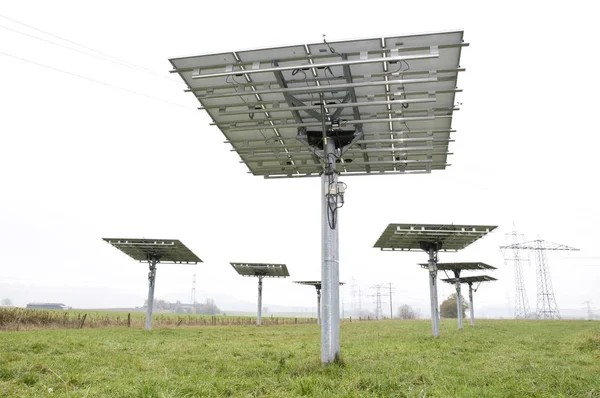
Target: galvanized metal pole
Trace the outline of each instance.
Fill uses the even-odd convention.
[[[469,283],[469,298],[470,304],[469,311],[470,309],[471,326],[474,326],[474,315],[473,296],[473,292],[472,283]]]
[[[263,280],[262,282],[263,276],[259,274],[258,279],[258,301],[257,322],[257,326],[260,326],[262,322],[262,288]]]
[[[152,320],[153,306],[155,285],[156,269],[157,260],[154,256],[153,258],[149,259],[149,271],[148,275],[149,287],[147,303],[146,319],[145,324],[145,329],[149,331],[152,327]]]
[[[317,289],[317,311],[317,324],[321,325],[321,289]]]
[[[433,337],[440,338],[439,317],[438,299],[437,288],[437,266],[435,260],[435,252],[433,247],[430,247],[428,251],[429,253],[429,260],[428,264],[429,272],[431,312],[432,326],[432,333]]]
[[[340,348],[340,317],[339,294],[339,238],[338,234],[339,224],[339,218],[337,210],[337,174],[335,167],[335,143],[333,139],[324,138],[323,152],[326,168],[321,176],[322,226],[322,290],[323,316],[321,320],[321,360],[325,365],[341,359]],[[330,188],[336,188],[336,194],[330,194]]]
[[[457,310],[458,326],[458,330],[462,330],[463,328],[463,310],[461,290],[461,284],[459,280],[457,279],[456,285],[457,299]]]

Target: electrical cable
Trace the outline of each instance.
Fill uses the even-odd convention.
[[[35,27],[31,25],[21,22],[9,17],[0,14],[0,17],[11,21],[42,33],[56,38],[83,48],[114,60],[119,61],[118,64],[128,67],[140,70],[153,75],[170,81],[179,84],[180,82],[163,75],[159,73],[119,58],[110,55],[95,49],[54,34]],[[100,57],[93,54],[86,53],[80,50],[69,47],[35,36],[8,28],[4,27],[4,28],[12,31],[18,33],[62,47],[86,54],[101,59],[111,62],[116,62],[109,59]]]
[[[174,102],[168,101],[142,93],[129,89],[98,80],[81,75],[70,72],[57,68],[23,58],[7,53],[0,51],[0,55],[2,55],[16,59],[42,67],[82,79],[107,86],[116,89],[121,90],[133,94],[145,97],[153,100],[158,101],[183,108],[187,110],[198,111],[194,108],[189,107]]]

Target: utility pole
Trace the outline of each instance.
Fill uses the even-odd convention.
[[[389,294],[390,312],[390,319],[393,319],[393,299],[392,301],[393,295],[393,290],[395,290],[396,289],[392,287],[392,283],[390,282],[389,281],[388,286],[381,286],[384,288],[389,290]]]

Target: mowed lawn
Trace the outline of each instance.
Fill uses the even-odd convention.
[[[322,397],[451,397],[498,397],[559,396],[600,397],[600,322],[580,321],[477,321],[475,329],[467,325],[464,331],[456,331],[456,320],[443,320],[441,339],[431,339],[429,321],[380,321],[344,323],[342,327],[342,346],[343,364],[324,367],[320,365],[320,333],[317,325],[233,326],[158,328],[150,332],[132,328],[76,329],[12,332],[0,332],[0,397],[50,397],[219,397],[223,396],[246,397],[264,396],[277,397],[313,396]]]

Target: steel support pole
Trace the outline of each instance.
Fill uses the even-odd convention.
[[[434,248],[430,247],[428,251],[429,253],[429,265],[428,263],[429,272],[431,312],[432,326],[432,334],[434,338],[440,338],[440,329],[439,308],[438,304],[437,281],[437,267],[435,259],[435,253]]]
[[[147,303],[146,319],[145,324],[145,329],[149,331],[152,327],[152,318],[153,310],[154,294],[155,286],[156,270],[157,258],[153,258],[148,261],[149,263],[149,270],[148,277],[149,287]]]
[[[456,296],[457,314],[458,326],[458,330],[463,330],[463,303],[461,291],[460,273],[460,269],[456,269],[458,270],[454,270],[454,275],[456,280],[455,282]]]
[[[335,141],[324,136],[323,154],[326,167],[321,177],[322,227],[322,309],[323,315],[321,321],[321,360],[324,365],[341,359],[340,348],[340,317],[339,294],[339,238],[338,234],[339,226],[336,200],[338,194],[330,194],[330,187],[337,187],[337,173],[335,169],[335,158],[331,155],[335,153]]]
[[[257,326],[260,326],[262,322],[262,294],[263,276],[259,274],[258,279],[258,301],[257,322]]]
[[[473,296],[473,292],[472,283],[469,283],[469,298],[470,304],[469,311],[470,309],[471,326],[474,326],[474,315]]]
[[[321,325],[321,289],[317,289],[317,324]]]
[[[456,284],[457,300],[457,310],[458,326],[458,330],[462,330],[463,328],[463,310],[461,290],[461,285],[460,281],[457,280]]]

